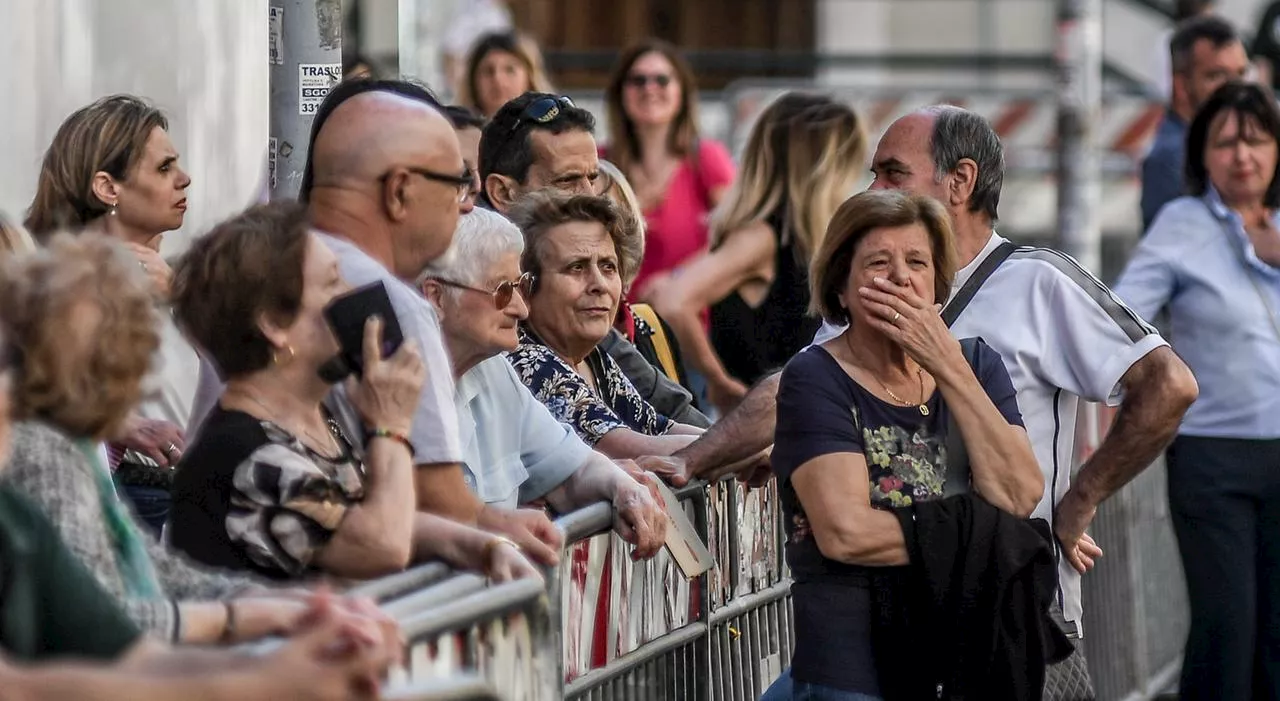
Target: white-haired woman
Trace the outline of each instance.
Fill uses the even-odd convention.
[[[439,310],[456,378],[455,402],[458,410],[467,482],[485,503],[508,508],[544,498],[558,511],[565,512],[595,501],[610,500],[617,510],[619,534],[636,545],[637,555],[648,558],[657,552],[665,536],[665,517],[644,486],[603,455],[594,451],[531,394],[502,355],[518,347],[518,325],[529,315],[525,299],[532,278],[519,269],[525,242],[519,228],[497,213],[479,208],[461,217],[450,251],[429,266],[420,279],[420,288]]]

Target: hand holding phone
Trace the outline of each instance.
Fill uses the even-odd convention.
[[[380,357],[385,359],[394,353],[403,342],[403,334],[386,288],[380,280],[335,298],[324,310],[324,316],[333,331],[341,349],[340,359],[345,366],[345,370],[358,376],[363,375],[365,364],[365,327],[369,318],[377,316],[382,320],[380,347]]]
[[[364,373],[359,383],[353,383],[349,395],[362,420],[370,430],[385,430],[403,436],[411,435],[412,422],[426,374],[424,365],[414,342],[403,343],[394,353],[384,359],[379,357],[379,347],[383,340],[382,331],[385,323],[376,315],[366,322],[363,343]]]

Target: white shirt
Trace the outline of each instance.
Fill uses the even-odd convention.
[[[957,338],[979,337],[999,353],[1010,375],[1034,452],[1043,473],[1047,490],[1032,515],[1053,523],[1053,506],[1065,495],[1070,483],[1079,399],[1117,405],[1121,397],[1120,380],[1132,365],[1154,349],[1167,345],[1157,332],[1115,297],[1109,289],[1067,255],[1050,249],[1020,247],[988,279],[953,324],[951,330]],[[1080,575],[1059,555],[1060,604],[1066,620],[1081,626]],[[952,295],[967,282],[977,268],[1005,239],[994,232],[980,253],[954,276]],[[825,342],[845,329],[825,324],[815,337],[815,343]]]
[[[413,444],[416,464],[462,463],[463,454],[459,440],[458,419],[454,403],[454,385],[451,364],[443,343],[443,335],[436,310],[418,291],[397,278],[383,266],[349,241],[318,231],[317,236],[337,255],[341,276],[354,287],[380,281],[384,283],[404,338],[416,342],[426,369],[427,380],[420,395],[413,419],[410,439]],[[346,399],[340,385],[336,391],[345,403]]]
[[[196,352],[174,322],[170,308],[165,305],[158,310],[160,344],[152,358],[150,371],[143,381],[143,400],[136,412],[144,418],[168,421],[183,429],[187,427],[191,416],[200,375],[200,359]]]
[[[564,483],[590,458],[593,452],[571,428],[559,422],[520,380],[510,363],[500,354],[479,363],[458,379],[455,400],[464,455],[465,481],[482,502],[510,509],[540,498]]]

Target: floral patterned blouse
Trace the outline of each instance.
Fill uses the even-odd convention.
[[[587,381],[553,351],[527,327],[521,327],[519,347],[507,357],[523,383],[551,412],[558,420],[571,426],[586,443],[593,445],[609,432],[618,428],[626,428],[648,435],[661,435],[669,431],[674,423],[642,398],[614,360],[598,348],[594,349],[587,360],[597,381],[599,395],[595,392]]]

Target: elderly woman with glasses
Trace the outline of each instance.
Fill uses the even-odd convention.
[[[702,429],[676,422],[658,412],[642,398],[611,357],[599,348],[612,328],[622,294],[622,279],[627,275],[617,249],[626,229],[625,214],[606,197],[543,191],[529,194],[512,211],[512,218],[526,236],[522,268],[534,276],[530,286],[528,318],[519,330],[520,345],[508,358],[522,381],[560,420],[574,427],[584,441],[612,458],[633,458],[643,455],[668,455],[693,441]]]
[[[519,229],[499,214],[479,208],[461,217],[450,250],[430,265],[420,279],[421,290],[439,311],[456,378],[455,402],[458,411],[467,482],[484,502],[509,508],[541,498],[562,513],[598,500],[609,500],[617,509],[619,534],[637,546],[637,556],[652,557],[664,543],[665,517],[644,486],[605,456],[592,450],[570,429],[559,422],[528,390],[501,354],[517,349],[519,323],[529,316],[525,300],[533,276],[520,273],[520,258],[525,246]]]

